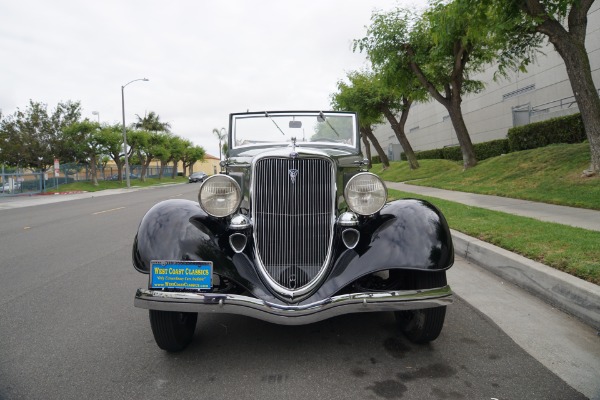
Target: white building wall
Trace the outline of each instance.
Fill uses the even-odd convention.
[[[509,128],[521,124],[513,119],[513,107],[526,111],[519,113],[521,118],[534,122],[578,112],[564,64],[562,59],[551,44],[547,44],[538,55],[536,61],[528,67],[528,73],[512,73],[508,79],[492,80],[497,67],[493,66],[475,77],[486,83],[486,88],[481,93],[464,96],[462,104],[463,115],[473,143],[478,143],[506,137]],[[408,139],[415,151],[459,145],[446,108],[433,100],[427,103],[416,104],[412,107],[405,127]],[[588,14],[588,30],[586,42],[593,78],[597,88],[600,88],[600,5],[597,1]],[[399,144],[390,126],[386,123],[376,126],[374,132],[382,146],[391,155],[393,145]],[[372,154],[377,155],[373,148]]]

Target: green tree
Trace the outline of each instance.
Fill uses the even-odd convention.
[[[484,86],[483,82],[470,78],[473,74],[481,71],[495,60],[499,52],[507,46],[512,46],[512,52],[505,52],[500,66],[508,68],[528,61],[527,48],[523,46],[522,37],[507,41],[508,33],[514,25],[500,20],[484,5],[478,5],[472,0],[456,0],[450,3],[434,1],[426,12],[419,16],[407,9],[397,8],[388,12],[374,12],[365,38],[355,41],[355,48],[366,52],[376,71],[410,71],[422,87],[434,99],[444,106],[448,112],[461,148],[464,169],[473,167],[477,162],[470,137],[463,116],[461,106],[463,94],[480,92]],[[498,24],[501,28],[491,30],[490,25]]]
[[[137,129],[128,134],[128,143],[135,149],[134,154],[137,161],[141,166],[140,177],[140,181],[145,181],[148,167],[152,159],[151,146],[151,138],[153,134],[147,130]]]
[[[154,153],[156,159],[160,160],[159,179],[163,179],[162,178],[164,174],[164,170],[170,160],[171,156],[171,149],[170,142],[172,135],[169,133],[162,132],[157,134],[157,141],[153,148]]]
[[[591,160],[590,170],[592,175],[600,173],[600,99],[593,80],[590,63],[585,44],[588,20],[587,15],[595,0],[486,0],[483,2],[491,5],[495,13],[506,20],[514,21],[519,24],[519,32],[524,39],[532,38],[539,34],[544,35],[563,59],[573,92],[581,114],[582,119],[590,146]]]
[[[160,116],[151,110],[150,112],[142,117],[136,114],[138,121],[133,125],[137,129],[141,129],[146,130],[152,132],[170,132],[171,125],[167,122],[160,121]]]
[[[385,168],[389,166],[387,156],[377,141],[372,131],[372,124],[381,123],[383,116],[387,119],[406,155],[411,169],[417,169],[419,165],[413,150],[406,136],[404,129],[412,101],[409,96],[424,98],[423,92],[398,77],[405,77],[401,74],[394,74],[389,83],[384,78],[383,74],[376,74],[372,72],[352,72],[347,75],[350,83],[338,82],[338,92],[332,96],[332,104],[336,107],[340,107],[357,111],[361,122],[361,131],[371,140],[379,155]],[[400,121],[396,117],[397,112],[401,112]]]
[[[223,155],[224,153],[227,158],[227,154],[229,147],[227,142],[224,142],[222,145],[222,149]]]
[[[367,152],[367,159],[371,160],[369,141],[373,144],[382,162],[384,169],[389,167],[389,160],[373,133],[372,126],[382,122],[382,116],[380,110],[372,104],[370,94],[371,85],[367,84],[364,86],[360,85],[367,80],[362,78],[365,77],[357,72],[352,72],[348,74],[350,85],[344,81],[338,81],[337,87],[338,91],[331,95],[331,104],[334,110],[338,110],[353,111],[357,113],[359,121],[359,128],[361,136]]]
[[[167,122],[162,122],[159,115],[152,111],[141,117],[137,115],[137,122],[133,125],[139,131],[143,131],[138,135],[134,134],[133,146],[138,145],[143,147],[135,149],[135,153],[140,160],[142,165],[142,170],[140,175],[140,179],[144,180],[151,162],[155,158],[160,158],[157,154],[164,154],[168,146],[168,142],[171,125]],[[165,165],[162,165],[163,160],[161,158],[161,166],[158,178],[162,178]]]
[[[186,148],[192,143],[177,136],[171,136],[168,143],[169,149],[170,154],[167,162],[173,163],[172,174],[171,176],[173,180],[176,176],[178,162],[182,159],[185,153]]]
[[[203,147],[199,146],[193,146],[191,142],[188,141],[188,145],[185,150],[181,159],[183,166],[183,174],[186,176],[187,168],[189,168],[189,173],[192,174],[193,172],[193,165],[198,161],[203,161],[205,157],[205,151]]]
[[[222,143],[223,141],[227,136],[225,129],[223,127],[220,131],[218,128],[214,128],[212,132],[218,138],[219,142],[219,160],[223,159],[222,158]]]
[[[0,132],[3,142],[0,148],[2,161],[13,166],[46,169],[53,164],[55,158],[61,158],[61,161],[67,162],[74,161],[70,157],[69,149],[64,145],[63,134],[63,129],[79,120],[81,116],[80,102],[60,102],[55,109],[49,110],[46,104],[30,100],[29,105],[23,110],[19,109],[12,115],[4,117],[0,122]]]
[[[118,178],[121,183],[123,178],[122,173],[124,161],[122,127],[121,123],[120,124],[108,125],[102,126],[99,132],[99,140],[104,148],[104,152],[115,162],[118,170]],[[128,137],[133,132],[127,132]]]
[[[94,186],[98,186],[97,171],[98,161],[105,151],[104,141],[100,131],[100,127],[98,123],[90,121],[87,119],[83,121],[74,123],[64,128],[64,144],[71,154],[70,159],[80,163],[86,163],[91,169],[92,181]]]

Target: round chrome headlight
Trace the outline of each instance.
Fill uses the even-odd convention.
[[[371,215],[376,213],[382,209],[387,199],[387,190],[382,180],[376,175],[366,172],[355,174],[348,182],[344,191],[344,195],[349,208],[356,213],[362,215]]]
[[[220,174],[211,176],[205,179],[199,190],[198,198],[200,206],[208,214],[215,217],[225,217],[234,213],[238,208],[240,204],[242,196],[240,187],[236,181],[231,177],[227,175]]]

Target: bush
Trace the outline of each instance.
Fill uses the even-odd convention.
[[[479,161],[505,154],[510,153],[509,143],[508,139],[499,139],[481,143],[474,144],[474,149],[476,157]]]
[[[442,148],[443,158],[447,160],[460,161],[462,160],[462,154],[460,146],[456,145],[457,146],[450,146]]]
[[[476,157],[479,161],[510,152],[508,139],[500,139],[487,142],[479,143],[473,145]],[[443,159],[457,161],[462,161],[462,153],[459,145],[454,146],[450,146],[439,149],[434,149],[416,152],[417,159]]]
[[[380,164],[381,162],[380,156],[375,156],[371,157],[371,164]]]
[[[419,151],[415,153],[417,159],[442,159],[444,158],[443,154],[442,149],[430,149],[432,150]]]
[[[583,142],[586,138],[585,132],[580,114],[578,113],[572,115],[550,119],[545,121],[530,124],[509,129],[508,134],[509,147],[511,152],[536,148],[558,143],[578,143]]]

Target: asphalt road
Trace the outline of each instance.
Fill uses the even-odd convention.
[[[392,315],[388,313],[348,315],[310,325],[297,327],[280,326],[233,315],[212,315],[199,318],[194,343],[185,352],[174,355],[163,352],[154,343],[146,311],[132,307],[135,289],[146,285],[147,276],[135,272],[130,262],[131,245],[138,224],[145,212],[156,202],[170,198],[195,199],[198,186],[194,184],[157,188],[123,194],[0,211],[0,399],[225,399],[304,399],[308,398],[331,399],[574,399],[585,398],[521,348],[489,318],[459,297],[448,309],[445,328],[438,340],[428,346],[416,346],[397,335]]]

